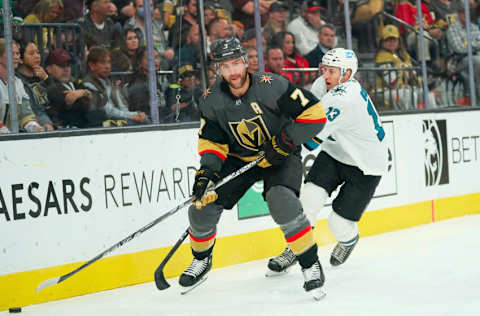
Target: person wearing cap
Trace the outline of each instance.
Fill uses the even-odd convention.
[[[85,111],[87,110],[89,101],[93,95],[89,91],[81,86],[81,82],[71,77],[71,66],[72,60],[69,53],[63,49],[54,49],[48,56],[46,62],[46,70],[52,80],[47,87],[47,95],[54,113],[52,119],[58,128],[67,128],[76,127],[81,128],[87,126],[85,115]]]
[[[377,88],[384,89],[387,93],[385,96],[385,106],[388,110],[397,107],[404,109],[409,109],[414,108],[417,102],[417,95],[415,87],[418,83],[415,72],[407,70],[401,70],[399,71],[386,71],[377,76]],[[407,68],[412,67],[412,60],[406,49],[400,36],[399,29],[394,25],[385,25],[381,32],[381,38],[375,60],[378,67],[387,69],[392,67],[399,68]],[[396,94],[393,98],[394,105],[390,103],[390,93]],[[412,105],[412,94],[415,102]]]
[[[287,30],[293,34],[295,38],[296,47],[300,54],[304,56],[313,50],[317,45],[319,41],[318,38],[318,29],[325,23],[321,18],[321,11],[325,10],[322,6],[321,8],[319,1],[308,0],[304,2],[302,6],[303,8],[301,15],[291,21],[287,26]]]
[[[30,98],[25,90],[25,86],[21,79],[16,76],[14,76],[14,82],[17,112],[17,119],[19,130],[23,129],[27,132],[39,132],[44,131],[44,128],[39,124],[33,111],[31,108]],[[6,44],[5,39],[0,38],[0,119],[0,133],[9,133],[12,128],[12,123],[10,119],[10,109],[9,102],[8,83],[6,53]],[[17,42],[12,42],[13,68],[16,69],[21,62],[19,46]]]
[[[449,26],[446,35],[448,46],[452,55],[463,56],[460,60],[457,71],[459,71],[464,83],[468,83],[468,72],[467,41],[471,42],[472,52],[472,58],[474,70],[474,75],[476,95],[478,100],[480,96],[480,58],[479,54],[480,48],[480,31],[478,26],[469,21],[466,21],[464,4],[458,1],[455,7],[457,14],[457,18],[455,22]],[[459,105],[468,105],[470,102],[470,94],[469,96],[466,88],[465,91],[465,96],[460,100]],[[466,27],[466,23],[470,23],[471,38],[467,39]]]
[[[199,87],[196,72],[191,64],[183,64],[178,69],[179,83],[170,85],[165,94],[166,106],[165,122],[169,123],[193,121],[199,121],[200,115],[198,107],[198,103],[202,93],[201,89]]]
[[[286,31],[287,21],[287,16],[286,14],[288,9],[287,5],[280,1],[275,1],[270,7],[268,14],[268,20],[263,29],[263,34],[265,38],[269,41],[273,36],[275,34],[282,31]]]
[[[245,29],[243,23],[240,23],[242,22],[234,20],[231,25],[232,29],[232,36],[234,36],[239,39],[241,39],[243,36],[245,32]]]

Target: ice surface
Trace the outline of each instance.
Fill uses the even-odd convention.
[[[169,279],[170,289],[158,291],[153,282],[69,299],[24,307],[21,315],[52,316],[67,316],[103,315],[127,316],[193,315],[197,316],[254,315],[353,315],[357,316],[388,315],[449,315],[480,315],[480,214],[435,223],[361,239],[348,261],[342,266],[334,268],[329,265],[329,257],[333,244],[319,248],[319,255],[326,274],[326,282],[323,288],[327,293],[326,299],[316,301],[302,289],[303,279],[299,266],[293,269],[285,276],[265,278],[267,259],[210,271],[207,281],[187,295],[182,295],[176,279]],[[1,316],[9,313],[0,311]]]

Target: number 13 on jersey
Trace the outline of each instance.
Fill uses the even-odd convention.
[[[360,93],[362,97],[367,104],[367,109],[368,113],[372,118],[374,125],[374,127],[377,132],[377,138],[381,141],[383,140],[385,136],[385,132],[382,126],[377,113],[374,107],[368,94],[362,86]]]

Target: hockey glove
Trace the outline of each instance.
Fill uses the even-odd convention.
[[[212,189],[214,185],[220,178],[218,173],[206,167],[203,167],[197,171],[195,175],[195,180],[192,192],[194,197],[193,204],[197,210],[199,210],[206,205],[215,201],[218,197],[217,193]]]
[[[283,164],[290,154],[296,150],[297,146],[294,145],[292,140],[288,136],[284,131],[279,134],[272,137],[269,142],[265,143],[262,148],[264,152],[265,156],[265,160],[272,165],[276,165],[277,166]]]

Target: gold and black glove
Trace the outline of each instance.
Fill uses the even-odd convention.
[[[199,210],[206,205],[215,201],[218,197],[217,193],[213,190],[213,186],[219,181],[220,177],[218,173],[206,167],[203,167],[197,171],[195,175],[195,180],[192,192],[194,197],[192,204]]]
[[[267,142],[263,145],[262,149],[265,155],[265,159],[272,165],[277,166],[283,164],[290,154],[296,150],[297,146],[293,144],[292,139],[284,132],[279,133],[279,134],[272,137],[269,142]]]

